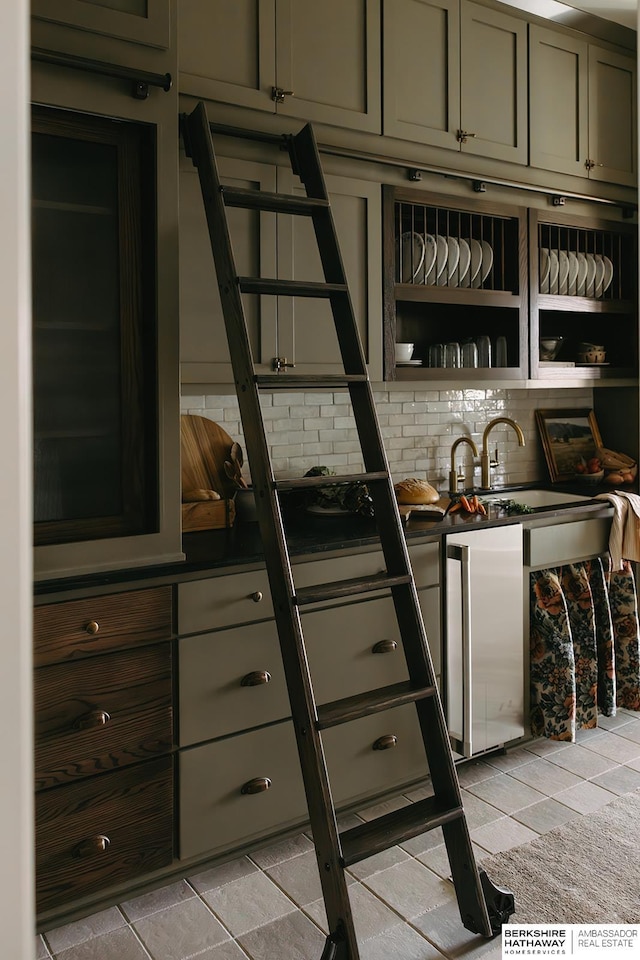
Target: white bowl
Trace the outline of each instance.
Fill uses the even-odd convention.
[[[395,356],[396,362],[407,362],[411,360],[413,355],[414,347],[414,343],[395,343]]]

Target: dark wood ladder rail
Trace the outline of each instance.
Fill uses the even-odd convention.
[[[308,123],[296,136],[283,136],[282,145],[288,150],[292,168],[305,186],[307,198],[226,187],[220,183],[205,104],[199,103],[191,114],[181,117],[186,150],[198,170],[255,495],[260,529],[330,933],[320,960],[358,960],[359,955],[344,868],[400,842],[434,828],[442,827],[462,922],[466,928],[487,938],[497,934],[514,911],[513,894],[495,887],[475,861],[419,602],[350,296],[315,138]],[[407,703],[415,704],[435,796],[341,833],[338,829],[321,739],[322,729]],[[315,704],[300,615],[300,606],[384,588],[391,594],[408,667],[409,681],[320,706]],[[287,490],[353,482],[367,482],[387,571],[381,575],[297,589],[294,583],[279,496]],[[316,389],[342,386],[348,389],[363,456],[364,474],[276,481],[273,474],[259,397],[260,388]],[[326,297],[330,301],[345,374],[302,376],[286,373],[256,376],[241,297],[241,292],[283,296]],[[235,265],[225,210],[226,205],[312,218],[326,283],[238,277]]]

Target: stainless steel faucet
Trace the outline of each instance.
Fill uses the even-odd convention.
[[[489,489],[491,485],[490,474],[491,468],[498,466],[498,452],[496,447],[495,459],[491,460],[488,450],[488,441],[489,435],[494,426],[501,423],[507,424],[513,428],[518,438],[518,442],[521,447],[525,445],[525,438],[522,430],[519,424],[511,418],[505,417],[496,417],[489,422],[485,428],[483,435],[481,459],[481,487],[484,489]]]
[[[464,476],[460,477],[457,472],[455,461],[455,454],[458,446],[463,443],[469,444],[472,450],[474,457],[478,457],[478,451],[475,443],[470,437],[464,436],[459,436],[454,442],[451,449],[451,467],[449,477],[449,493],[456,493],[458,490],[458,483],[460,479],[464,480]]]

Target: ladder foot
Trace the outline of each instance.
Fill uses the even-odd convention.
[[[515,910],[515,902],[513,893],[498,887],[491,881],[484,870],[480,868],[479,875],[491,928],[488,938],[494,937],[500,933],[503,924],[507,923]],[[486,936],[480,928],[473,917],[469,916],[464,919],[464,927],[475,933],[482,933]]]
[[[321,958],[321,960],[359,960],[350,955],[349,950],[348,943],[341,923],[339,923],[337,929],[327,937]]]

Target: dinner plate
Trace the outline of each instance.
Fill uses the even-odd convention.
[[[596,270],[596,263],[594,254],[588,252],[585,256],[587,264],[587,272],[585,282],[585,296],[592,297],[595,295],[595,290],[594,285]]]
[[[553,295],[558,293],[559,260],[556,251],[550,249],[549,252],[550,267],[549,286],[548,292]]]
[[[571,296],[575,296],[577,287],[578,265],[577,255],[570,250],[567,254],[569,267],[568,271],[567,288],[567,294]]]
[[[458,265],[452,277],[450,282],[452,286],[462,286],[469,284],[464,284],[464,280],[469,272],[471,261],[471,250],[468,242],[461,238],[458,239],[459,251],[459,260]]]
[[[425,279],[425,284],[436,284],[442,274],[445,270],[449,253],[449,248],[445,237],[441,235],[437,235],[433,238],[436,245],[436,257],[431,269]]]
[[[422,366],[423,362],[421,359],[412,360],[406,361],[397,361],[395,366]]]
[[[458,240],[453,237],[444,237],[448,249],[446,267],[439,276],[437,281],[438,285],[450,285],[453,277],[458,266],[460,253]]]
[[[422,276],[424,279],[425,246],[425,242],[422,236],[415,232],[404,232],[401,238],[401,283],[422,282],[417,279],[422,269]]]
[[[549,294],[549,286],[550,264],[549,252],[547,248],[540,248],[539,253],[539,288],[541,294]]]
[[[601,254],[594,254],[595,265],[594,296],[596,299],[601,297],[603,292],[605,277],[605,265],[603,257]]]
[[[586,255],[584,253],[578,252],[576,256],[578,264],[578,271],[576,281],[576,295],[581,297],[585,296],[586,288],[586,283],[588,267]]]
[[[568,252],[562,250],[558,250],[559,271],[558,278],[558,293],[563,296],[567,294],[568,290],[569,262]]]
[[[484,282],[489,274],[493,265],[493,250],[490,244],[486,240],[480,241],[482,250],[482,260],[481,267],[472,283],[472,287],[479,288]]]
[[[469,270],[460,282],[460,286],[465,287],[471,287],[480,270],[482,263],[482,247],[479,241],[473,238],[467,238],[465,242],[467,243],[470,249],[470,263]]]
[[[614,273],[614,269],[612,261],[605,255],[603,255],[604,269],[604,278],[602,294],[606,292],[612,281]]]

